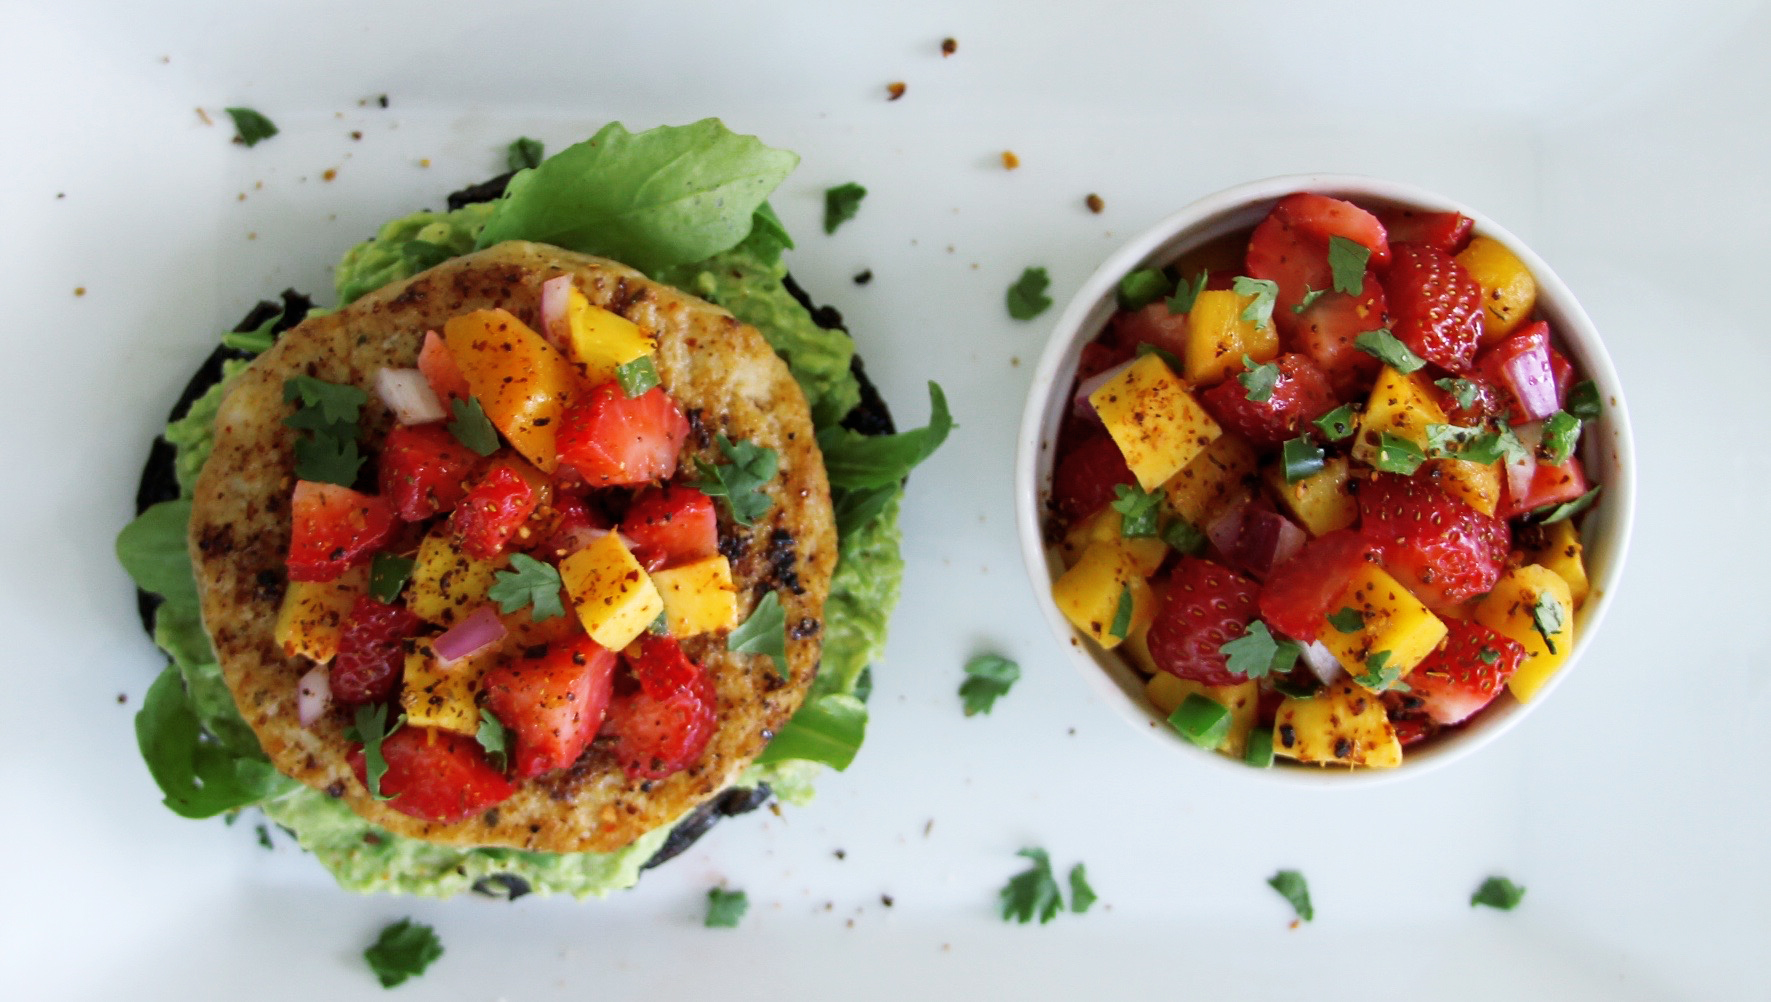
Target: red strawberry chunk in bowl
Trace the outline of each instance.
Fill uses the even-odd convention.
[[[1135,236],[1100,266],[1061,313],[1034,376],[1017,443],[1015,501],[1024,561],[1055,638],[1096,699],[1188,762],[1304,785],[1354,785],[1419,775],[1481,749],[1521,721],[1583,661],[1619,584],[1635,504],[1630,425],[1616,374],[1594,325],[1547,263],[1480,211],[1408,184],[1349,175],[1297,175],[1250,182],[1201,199]],[[1178,399],[1138,440],[1137,476],[1114,452],[1128,433],[1109,414],[1078,425],[1079,373],[1100,383],[1103,358],[1123,359],[1129,331],[1166,349],[1110,375],[1112,393],[1150,381]],[[1559,417],[1514,413],[1512,394],[1477,363],[1496,343],[1547,324]],[[1223,539],[1224,511],[1253,506],[1292,521],[1308,539],[1255,578],[1236,570],[1239,540]],[[1174,288],[1196,282],[1205,260],[1213,267],[1203,288],[1239,293],[1243,328],[1156,300],[1121,301],[1121,278],[1159,268]],[[1496,278],[1494,243],[1535,288],[1513,327],[1489,329],[1482,297]],[[1193,358],[1229,357],[1242,364],[1189,372]],[[1267,333],[1252,290],[1265,286],[1272,306]],[[1166,466],[1153,466],[1147,446],[1169,449]],[[1239,284],[1220,271],[1236,249]],[[1584,498],[1589,506],[1551,522],[1559,509]],[[1565,602],[1567,627],[1553,621]]]

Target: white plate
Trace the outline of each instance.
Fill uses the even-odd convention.
[[[959,13],[933,5],[450,4],[16,3],[1,7],[6,325],[4,620],[8,697],[0,707],[8,880],[0,922],[0,985],[28,998],[381,997],[358,954],[384,922],[407,914],[436,926],[448,952],[403,998],[1074,996],[1714,998],[1763,994],[1771,929],[1771,792],[1758,736],[1771,712],[1762,507],[1771,482],[1756,435],[1771,358],[1763,333],[1767,170],[1771,24],[1763,4],[1634,2],[1596,14],[1573,0],[1502,0],[1474,12],[1416,4],[1298,14],[1288,5],[976,4]],[[874,376],[906,424],[926,420],[925,379],[942,381],[962,427],[914,478],[905,517],[908,575],[862,758],[823,782],[817,803],[730,824],[626,895],[603,901],[438,902],[347,896],[285,840],[260,850],[252,823],[185,822],[163,810],[135,751],[130,719],[160,661],[134,626],[132,592],[110,556],[145,448],[189,370],[252,301],[290,285],[323,291],[330,261],[381,222],[499,170],[506,142],[527,133],[557,148],[615,117],[636,128],[712,116],[802,154],[803,164],[773,201],[801,242],[789,261],[802,282],[850,319]],[[1500,218],[1556,267],[1606,334],[1635,416],[1642,489],[1629,573],[1607,627],[1577,675],[1504,741],[1419,780],[1331,793],[1265,786],[1155,758],[1053,651],[1018,562],[1010,491],[1015,421],[1054,312],[1025,324],[1005,316],[1002,292],[1026,265],[1047,266],[1060,303],[1123,239],[1195,197],[1247,178],[1307,170],[1377,174],[1434,188]],[[1084,861],[1102,903],[1039,928],[1004,925],[994,900],[1026,845],[1045,846],[1062,868]],[[956,695],[965,658],[984,649],[1018,658],[1026,677],[989,717],[963,718]],[[197,118],[237,103],[260,108],[284,133],[249,151]],[[852,179],[871,189],[858,217],[831,237],[819,229],[823,188]],[[743,887],[753,908],[735,932],[699,927],[707,887]],[[1265,879],[1282,867],[1308,876],[1318,918],[1298,930]],[[1517,912],[1471,910],[1467,895],[1492,872],[1530,888]]]

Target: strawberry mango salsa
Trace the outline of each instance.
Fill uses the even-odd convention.
[[[1598,499],[1576,454],[1582,426],[1601,415],[1596,385],[1582,380],[1535,309],[1536,281],[1522,260],[1459,213],[1366,208],[1338,198],[1303,192],[1281,198],[1255,228],[1208,244],[1166,267],[1137,270],[1120,280],[1117,313],[1081,354],[1075,387],[1059,433],[1046,530],[1067,567],[1052,585],[1055,604],[1089,642],[1120,652],[1146,677],[1145,696],[1191,742],[1262,767],[1280,758],[1311,765],[1386,769],[1401,764],[1405,751],[1468,724],[1502,694],[1528,702],[1573,650],[1575,615],[1589,592],[1577,517]]]

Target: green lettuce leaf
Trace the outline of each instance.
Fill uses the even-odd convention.
[[[177,667],[169,665],[151,686],[135,722],[138,746],[153,778],[163,791],[165,805],[180,816],[195,819],[212,817],[243,806],[259,803],[295,788],[296,782],[280,774],[264,759],[237,756],[204,735],[198,718],[187,699],[183,679]]]
[[[826,428],[818,432],[818,444],[823,452],[830,485],[839,489],[863,489],[879,487],[901,481],[913,467],[929,457],[943,443],[954,426],[944,394],[939,385],[932,381],[928,384],[931,403],[931,418],[928,427],[890,435],[867,436],[840,426]]]

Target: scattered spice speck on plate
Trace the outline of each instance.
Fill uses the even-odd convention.
[[[1018,168],[1021,164],[1020,158],[1014,152],[1004,150],[1001,155],[1001,161],[1004,168],[1008,170],[1013,170]]]
[[[1089,193],[1084,200],[1086,206],[1091,213],[1100,214],[1104,209],[1105,203],[1101,196],[1095,193]]]
[[[941,52],[944,57],[953,55],[957,50],[958,44],[955,38],[949,37],[943,40],[941,44]]]
[[[895,101],[901,98],[904,94],[907,88],[905,83],[901,81],[894,81],[887,85],[888,101]]]

